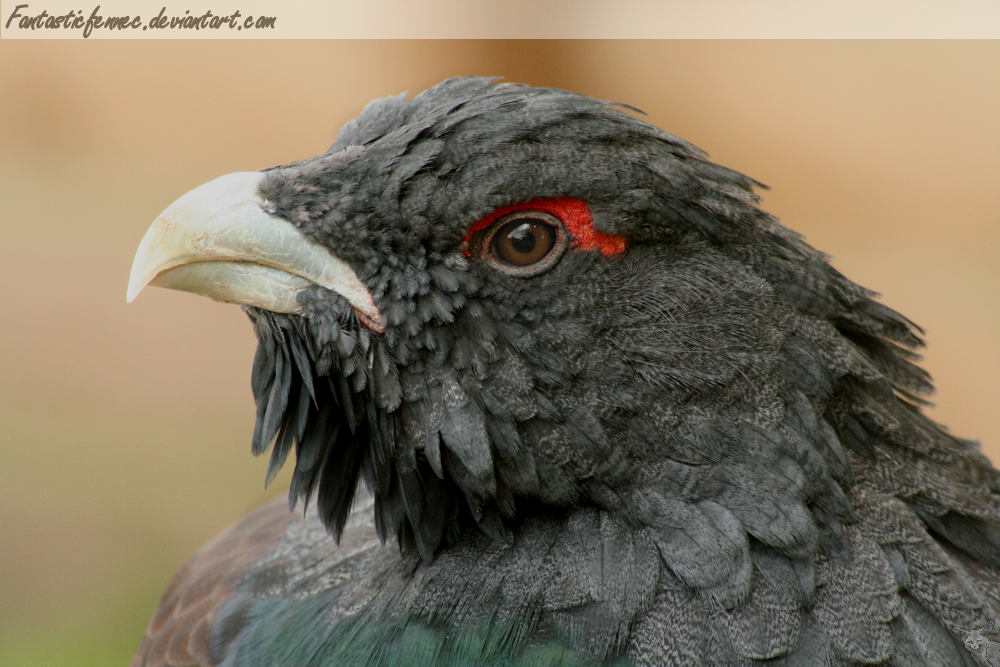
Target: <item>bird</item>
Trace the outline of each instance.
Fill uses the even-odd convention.
[[[969,633],[995,623],[1000,605],[1000,476],[974,441],[956,438],[924,415],[932,380],[918,365],[923,330],[834,269],[825,255],[760,207],[762,183],[710,161],[699,148],[648,123],[631,107],[565,91],[478,77],[456,77],[418,94],[376,99],[345,126],[324,154],[270,169],[225,175],[182,196],[155,220],[139,246],[129,279],[129,302],[147,285],[184,290],[243,307],[258,338],[250,385],[257,405],[252,452],[269,452],[268,482],[295,451],[289,497],[256,510],[194,555],[171,582],[131,665],[249,667],[410,666],[972,666],[980,659],[962,643]]]

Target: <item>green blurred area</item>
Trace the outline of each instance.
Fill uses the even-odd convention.
[[[125,292],[132,256],[147,226],[163,208],[188,190],[227,172],[254,170],[312,156],[328,148],[340,126],[374,97],[421,90],[453,74],[486,74],[569,89],[642,107],[653,123],[704,148],[717,161],[770,184],[763,206],[828,253],[847,276],[886,295],[884,301],[928,329],[927,361],[940,391],[933,417],[964,437],[980,438],[994,460],[1000,444],[1000,262],[1000,189],[1000,87],[1000,43],[880,42],[0,42],[0,282],[3,286],[0,345],[0,666],[126,665],[170,577],[200,545],[255,506],[287,488],[287,474],[264,491],[265,462],[248,456],[254,411],[248,380],[256,340],[240,309],[181,293],[150,289],[126,307]]]

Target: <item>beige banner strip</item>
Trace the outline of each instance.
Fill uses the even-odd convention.
[[[995,0],[843,0],[833,1],[783,0],[702,0],[540,0],[335,0],[328,2],[283,2],[252,0],[213,0],[193,2],[126,0],[6,0],[0,4],[0,39],[131,39],[472,38],[1000,38],[1000,3]]]

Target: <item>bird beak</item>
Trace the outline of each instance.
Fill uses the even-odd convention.
[[[141,241],[132,266],[126,302],[132,302],[147,284],[205,295],[217,301],[254,306],[274,312],[302,314],[304,310],[295,297],[306,287],[317,285],[338,293],[348,301],[363,324],[374,331],[384,332],[381,315],[368,290],[348,264],[298,232],[290,222],[266,213],[261,207],[265,202],[256,188],[263,174],[259,172],[241,172],[220,177],[185,194],[157,217]]]

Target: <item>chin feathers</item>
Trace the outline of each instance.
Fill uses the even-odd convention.
[[[383,541],[394,534],[404,550],[414,550],[429,561],[448,533],[469,511],[458,502],[461,494],[440,469],[437,474],[422,455],[419,462],[411,449],[406,457],[399,452],[401,390],[396,367],[378,338],[360,324],[347,303],[334,294],[318,290],[301,296],[310,313],[309,318],[276,314],[254,308],[246,308],[259,340],[253,368],[252,387],[258,410],[252,445],[254,454],[261,454],[274,442],[266,480],[269,484],[295,446],[296,461],[289,494],[290,506],[316,498],[318,514],[333,537],[339,540],[348,517],[358,484],[363,479],[375,498],[376,527]]]

